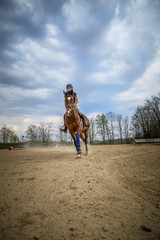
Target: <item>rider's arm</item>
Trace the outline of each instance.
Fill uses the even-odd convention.
[[[75,101],[74,105],[78,104],[78,98],[76,93],[75,97]]]

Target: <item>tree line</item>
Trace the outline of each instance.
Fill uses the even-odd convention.
[[[25,133],[25,137],[28,141],[35,142],[41,142],[46,143],[44,142],[49,142],[53,134],[53,125],[54,124],[50,123],[41,122],[40,124],[36,125],[29,125]]]
[[[134,136],[136,138],[160,138],[160,91],[157,95],[153,96],[149,99],[145,99],[144,105],[137,107],[130,120],[128,116],[123,117],[123,114],[116,114],[112,112],[106,113],[108,114],[103,114],[97,115],[95,119],[90,119],[89,139],[91,144],[95,144],[93,143],[97,141],[95,140],[99,138],[104,145],[106,142],[114,144],[118,138],[120,143],[129,143],[131,138]]]
[[[160,136],[160,92],[156,95],[158,96],[153,96],[149,99],[146,99],[144,105],[142,106],[138,106],[135,111],[135,112],[132,117],[131,121],[131,125],[132,124],[135,136],[135,138],[159,138]]]
[[[99,142],[100,142],[103,144],[109,143],[110,144],[114,144],[117,139],[119,139],[121,144],[122,143],[125,142],[125,143],[129,143],[129,135],[131,136],[129,125],[130,124],[128,116],[123,117],[122,114],[116,114],[112,112],[109,112],[105,114],[104,113],[97,115],[95,119],[94,118],[90,119],[89,138],[89,142],[92,144]],[[124,139],[125,141],[122,140]]]
[[[117,114],[112,112],[104,113],[98,115],[94,118],[90,118],[89,139],[90,144],[102,143],[103,144],[113,144],[118,142],[121,143],[130,143],[134,133],[135,138],[156,138],[160,137],[160,91],[157,96],[153,96],[149,99],[146,99],[143,106],[138,106],[135,111],[130,120],[128,116],[124,116],[121,114]],[[48,123],[42,122],[36,125],[32,125],[32,124],[28,126],[22,139],[25,138],[25,141],[38,142],[44,142],[42,143],[51,142],[53,135],[53,123]],[[5,125],[0,128],[0,142],[4,144],[7,143],[18,143],[19,139],[15,132],[11,130]],[[65,133],[59,131],[55,136],[57,141],[63,143],[72,142],[72,139],[69,133],[65,134]]]
[[[53,125],[54,124],[50,123],[41,122],[41,123],[36,125],[32,125],[32,124],[28,126],[24,136],[21,136],[21,139],[17,136],[15,132],[10,130],[6,125],[2,126],[0,130],[0,142],[4,144],[9,143],[18,143],[19,141],[24,142],[22,141],[40,142],[44,142],[42,143],[49,142],[53,134]]]
[[[4,144],[9,143],[10,143],[10,142],[15,144],[16,143],[20,140],[19,139],[15,132],[11,130],[5,125],[1,127],[0,132],[0,142]]]

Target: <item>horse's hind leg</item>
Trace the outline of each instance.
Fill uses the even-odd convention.
[[[88,130],[87,128],[84,132],[85,136],[85,138],[82,132],[80,134],[81,139],[84,141],[85,145],[85,153],[87,156],[88,152],[88,147],[87,143],[88,137]]]
[[[85,132],[85,140],[86,152],[86,156],[88,153],[88,129],[86,129]]]

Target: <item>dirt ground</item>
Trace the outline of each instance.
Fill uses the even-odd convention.
[[[102,239],[113,240],[160,240],[160,145],[114,145],[110,146],[89,146],[89,155],[77,159],[74,147],[61,147],[53,148],[29,149],[9,151],[7,150],[0,150],[0,195],[0,240],[64,240],[77,239],[98,240]]]

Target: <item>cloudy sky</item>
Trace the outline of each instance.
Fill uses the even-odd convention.
[[[109,111],[131,116],[137,105],[143,104],[145,98],[158,93],[160,89],[160,0],[87,0],[0,0],[0,7],[0,125],[6,124],[18,134],[22,134],[30,123],[38,123],[42,121],[49,122],[53,121],[56,127],[61,124],[63,115],[65,110],[64,105],[63,91],[67,83],[72,83],[79,98],[79,105],[83,112],[89,116],[93,116],[97,113],[105,113]]]

